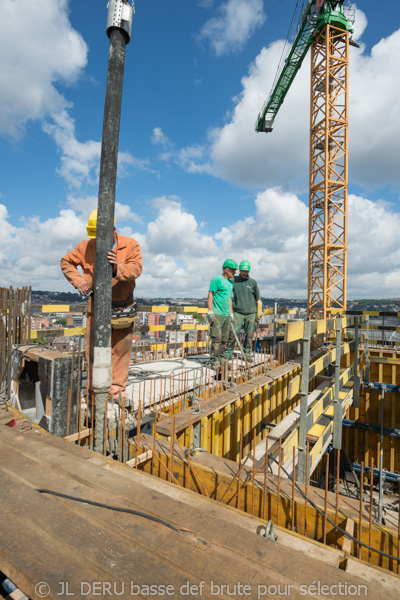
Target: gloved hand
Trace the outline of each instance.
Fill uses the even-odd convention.
[[[233,324],[234,320],[234,317],[231,313],[230,318],[230,320]]]
[[[210,310],[207,314],[208,321],[211,323],[214,317],[214,313],[211,311]]]

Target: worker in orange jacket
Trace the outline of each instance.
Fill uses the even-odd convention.
[[[114,226],[114,246],[107,256],[113,268],[112,287],[112,297],[113,307],[124,308],[134,303],[133,294],[136,279],[142,272],[143,263],[140,246],[134,239],[119,235]],[[61,259],[60,266],[66,278],[78,291],[82,296],[86,296],[93,291],[94,281],[96,245],[97,209],[90,214],[87,227],[88,239],[81,242]],[[127,328],[112,329],[111,343],[112,353],[112,383],[109,394],[110,399],[118,399],[120,394],[124,398],[129,371],[129,366],[132,349],[132,339],[134,327],[134,321]],[[88,297],[87,310],[86,333],[86,356],[89,391],[92,391],[93,341],[93,295]],[[81,267],[83,274],[77,268]]]

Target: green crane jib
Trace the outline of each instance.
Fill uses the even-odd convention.
[[[344,0],[306,0],[290,51],[275,79],[275,83],[269,98],[259,115],[256,124],[256,132],[272,132],[275,118],[297,73],[300,68],[309,48],[312,43],[316,33],[329,24],[352,33],[353,29],[350,21],[346,18],[343,8]]]

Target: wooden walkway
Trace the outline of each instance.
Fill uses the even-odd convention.
[[[263,521],[105,458],[37,429],[21,432],[19,426],[11,428],[5,425],[14,415],[0,408],[0,569],[32,599],[47,598],[170,598],[179,599],[240,598],[285,598],[298,599],[306,597],[345,598],[359,590],[357,597],[399,599],[400,579],[351,558],[346,572],[337,568],[339,552],[281,530],[277,531],[278,539],[274,542],[261,536]],[[175,530],[162,523],[137,515],[113,510],[39,492],[43,488],[74,497],[141,512],[169,523]]]

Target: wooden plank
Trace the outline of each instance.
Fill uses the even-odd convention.
[[[344,537],[342,547],[343,552],[347,554],[351,554],[352,540],[347,537]],[[345,532],[354,537],[354,522],[352,519],[348,518],[346,521]]]
[[[39,483],[36,478],[43,476],[43,464],[54,464],[54,476],[60,477],[60,483],[68,472],[74,486],[83,485],[99,499],[99,494],[109,494],[115,504],[116,497],[153,514],[159,514],[195,531],[197,536],[212,540],[214,550],[221,548],[222,554],[211,555],[207,546],[206,560],[212,564],[214,574],[216,564],[222,564],[225,578],[218,581],[232,582],[234,578],[253,576],[254,571],[249,571],[250,565],[261,565],[262,583],[269,582],[306,582],[310,584],[315,576],[316,564],[307,563],[307,559],[287,548],[282,552],[268,544],[258,536],[245,536],[242,527],[239,532],[236,527],[213,517],[213,510],[208,510],[207,520],[202,511],[194,511],[194,497],[190,501],[189,512],[180,504],[155,490],[158,480],[92,453],[78,446],[66,444],[62,439],[49,440],[49,436],[39,436],[32,431],[20,436],[11,430],[0,433],[2,439],[6,438],[15,456],[15,450],[26,454],[30,461],[35,460],[37,465],[35,474],[29,463],[23,476],[30,478],[35,484]],[[157,534],[144,539],[146,550],[160,557],[160,537],[157,529]],[[188,558],[200,578],[203,572],[204,554],[199,561],[195,550]],[[166,563],[173,572],[178,568],[174,554],[171,558],[171,543],[167,542],[164,556]],[[98,508],[78,505],[74,509],[78,513],[88,513],[91,519],[103,521],[104,517],[88,512]],[[334,568],[323,581],[350,581]],[[110,528],[113,531],[119,528],[119,517],[113,514]],[[244,554],[238,562],[231,560],[230,548],[236,556],[240,548]],[[133,562],[130,566],[129,577],[136,577],[140,574]],[[126,539],[142,542],[136,529],[132,538],[129,531]],[[113,472],[102,471],[99,475],[98,468],[101,464],[113,468]],[[323,493],[317,490],[312,492],[314,500]],[[192,458],[196,462],[204,458],[204,453]],[[21,470],[15,468],[11,471],[21,477]],[[56,500],[64,511],[64,500]],[[119,473],[125,473],[123,477],[115,476],[115,470]],[[230,461],[219,459],[220,463],[225,465]],[[2,490],[9,494],[9,488],[2,486]],[[144,488],[143,481],[148,484],[147,493]],[[0,456],[4,457],[3,446],[0,450]],[[208,500],[210,507],[218,507]],[[256,570],[254,581],[259,581]],[[331,493],[333,506],[335,495]],[[299,594],[293,594],[292,598],[298,598]],[[172,486],[174,493],[179,490]],[[229,572],[225,564],[229,562]],[[265,580],[265,572],[270,578]],[[271,576],[272,571],[278,575]],[[144,552],[141,546],[138,551]],[[296,572],[292,571],[296,564]],[[316,503],[321,505],[322,500]]]
[[[52,552],[47,544],[42,545],[42,554],[54,553],[54,549],[60,541],[71,550],[76,543],[79,549],[76,553],[82,565],[90,568],[89,576],[95,575],[97,581],[103,581],[105,577],[112,575],[112,580],[122,584],[125,576],[154,585],[162,580],[173,585],[180,584],[182,580],[198,583],[199,579],[212,580],[217,584],[232,582],[234,577],[260,585],[282,583],[282,577],[295,588],[293,598],[300,598],[298,587],[311,582],[314,565],[308,564],[301,554],[289,548],[273,547],[260,537],[244,530],[233,524],[222,523],[210,514],[207,519],[191,506],[181,504],[178,510],[176,500],[164,499],[175,512],[174,520],[184,521],[186,530],[192,529],[194,540],[170,531],[156,523],[146,521],[146,525],[137,529],[137,517],[120,513],[112,513],[98,507],[76,504],[57,498],[45,498],[20,481],[21,477],[34,485],[40,484],[37,478],[46,477],[42,465],[27,460],[25,467],[18,467],[18,481],[4,473],[6,480],[2,489],[23,490],[17,494],[18,499],[16,508],[23,512],[22,495],[27,497],[29,510],[37,506],[39,515],[26,521],[30,525],[40,529],[43,534],[51,529]],[[102,472],[102,484],[109,478],[126,489],[127,483],[111,473]],[[324,574],[324,582],[334,581],[343,576],[333,568]],[[208,544],[199,544],[199,535],[194,528],[197,522],[201,525],[203,538],[213,540],[212,546]],[[55,468],[52,474],[55,478],[53,483],[59,485],[66,477]],[[99,526],[106,532],[106,543],[97,543],[93,536],[99,536]],[[75,563],[61,561],[59,553],[55,559],[62,563],[65,572],[69,576],[68,568]],[[147,493],[148,500],[161,495],[148,488]],[[98,574],[95,566],[101,562],[104,572]],[[102,491],[92,490],[96,500],[104,491],[102,486]],[[49,561],[42,558],[43,565],[49,568]],[[8,494],[11,508],[15,499]],[[87,570],[85,574],[80,581],[88,581]],[[79,581],[79,569],[73,581]],[[76,534],[80,530],[84,543]],[[115,488],[107,493],[115,496]],[[112,571],[108,567],[108,561],[112,561]],[[14,453],[13,461],[20,458]],[[133,498],[136,504],[137,497],[134,492]],[[210,598],[210,592],[203,597]],[[128,569],[123,566],[130,563]],[[72,478],[71,485],[76,485]],[[293,570],[293,563],[298,567]],[[25,544],[28,538],[24,535]]]
[[[125,462],[124,464],[129,465],[127,466],[135,467],[140,464],[152,458],[153,454],[152,450],[149,450],[145,452],[140,454],[136,459],[136,457]]]
[[[92,428],[88,428],[88,429],[81,430],[81,431],[64,437],[63,439],[70,442],[74,442],[78,440],[79,439],[84,439],[88,437],[92,434]]]

